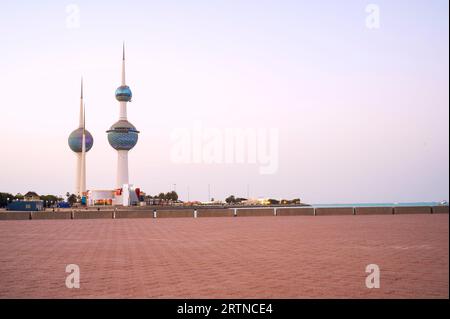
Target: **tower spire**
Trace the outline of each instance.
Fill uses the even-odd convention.
[[[79,122],[79,126],[80,128],[83,127],[84,110],[83,107],[83,77],[81,77],[81,86],[80,103],[80,111]]]
[[[123,51],[122,68],[122,81],[121,85],[123,86],[127,85],[125,83],[125,44],[123,41]]]
[[[83,105],[83,134],[85,134],[85,102]]]

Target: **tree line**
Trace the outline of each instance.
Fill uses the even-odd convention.
[[[4,208],[8,205],[7,204],[17,200],[23,200],[25,196],[19,193],[15,195],[8,193],[4,192],[0,192],[0,208]],[[47,207],[58,202],[63,201],[63,198],[53,195],[40,195],[38,198],[44,202],[44,206]]]
[[[178,201],[179,196],[178,195],[175,191],[171,191],[171,192],[164,193],[162,192],[157,195],[152,196],[147,194],[146,199],[157,199],[169,201]]]

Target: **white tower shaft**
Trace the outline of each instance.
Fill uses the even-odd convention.
[[[118,188],[122,188],[124,184],[128,184],[129,182],[128,169],[128,151],[126,150],[118,150],[117,153],[118,153],[117,164],[117,174],[116,187]]]
[[[75,153],[76,157],[76,180],[75,191],[75,195],[80,196],[81,196],[81,191],[80,193],[81,187],[81,168],[82,158],[81,153]]]
[[[80,196],[84,196],[83,195],[86,191],[86,144],[85,123],[85,118],[83,118],[83,125],[82,144],[81,161],[80,176],[81,174],[80,180],[81,178],[80,187]],[[83,116],[85,116],[85,107],[83,111]]]
[[[120,112],[119,119],[122,120],[127,120],[127,105],[126,103],[128,102],[120,102]]]
[[[82,129],[83,127],[82,140],[82,148],[81,157],[80,176],[80,196],[84,196],[83,195],[86,191],[86,144],[85,123],[85,106],[83,109],[83,124]]]
[[[86,191],[86,161],[85,142],[85,135],[83,135],[83,149],[81,153],[80,175],[80,190],[79,192],[81,197]]]

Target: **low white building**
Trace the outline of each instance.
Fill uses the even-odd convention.
[[[132,185],[128,184],[124,184],[122,188],[114,190],[92,190],[88,191],[87,202],[88,206],[109,205],[117,205],[124,206],[137,205],[139,202],[139,196],[140,190]]]

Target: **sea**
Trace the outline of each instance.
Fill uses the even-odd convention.
[[[400,206],[404,207],[425,206],[440,206],[444,205],[440,202],[409,202],[405,203],[351,203],[341,204],[343,203],[337,204],[311,204],[311,206],[316,207],[371,207],[393,207]],[[446,206],[449,203],[445,203]]]

